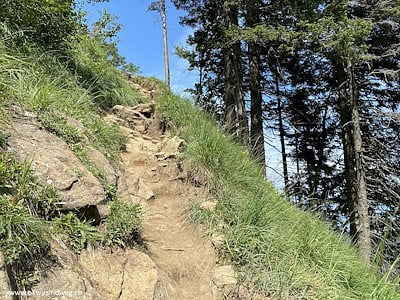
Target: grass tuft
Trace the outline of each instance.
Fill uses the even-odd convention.
[[[109,246],[114,245],[118,245],[122,247],[130,246],[141,243],[140,238],[141,225],[142,219],[141,210],[141,206],[137,204],[129,204],[124,202],[120,200],[116,200],[109,203],[111,207],[111,212],[106,222],[104,229],[104,235],[103,244]]]

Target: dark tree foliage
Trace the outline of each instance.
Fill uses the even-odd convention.
[[[364,260],[368,262],[370,254],[369,243],[372,241],[375,262],[382,263],[382,257],[393,261],[399,253],[399,237],[400,170],[398,153],[400,149],[399,134],[399,108],[400,2],[395,0],[351,1],[284,1],[236,1],[238,26],[223,27],[223,9],[230,1],[208,1],[174,0],[175,6],[187,12],[181,23],[193,27],[194,33],[188,40],[189,50],[180,49],[180,53],[189,60],[191,67],[199,70],[200,78],[194,90],[198,103],[207,109],[224,114],[224,102],[227,83],[224,79],[224,50],[227,44],[241,43],[241,55],[235,58],[241,63],[241,79],[247,103],[250,133],[254,132],[260,123],[279,134],[283,161],[292,166],[291,171],[285,178],[286,191],[291,200],[303,208],[323,212],[334,228],[349,231],[358,245]],[[258,89],[262,92],[262,114],[255,112],[259,102]]]

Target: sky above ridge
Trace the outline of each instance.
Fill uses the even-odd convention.
[[[158,13],[147,10],[151,0],[111,0],[105,3],[87,4],[83,5],[84,10],[88,11],[87,19],[89,24],[94,23],[100,16],[103,9],[105,9],[111,14],[120,18],[116,21],[122,25],[122,29],[119,35],[119,51],[122,56],[126,57],[127,61],[132,63],[138,66],[143,76],[154,76],[164,81],[163,43],[161,19]],[[185,45],[186,38],[191,31],[190,28],[184,27],[179,24],[179,17],[183,13],[176,10],[172,4],[167,1],[167,24],[169,43],[170,66],[171,76],[171,86],[173,91],[179,94],[183,93],[185,89],[192,88],[196,79],[196,72],[192,72],[188,71],[188,65],[186,61],[180,58],[175,55],[175,47],[179,45]]]

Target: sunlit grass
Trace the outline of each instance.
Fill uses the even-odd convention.
[[[244,280],[250,281],[260,289],[273,294],[279,299],[396,299],[400,296],[395,283],[377,274],[374,269],[366,266],[362,263],[356,251],[346,238],[342,237],[330,230],[328,224],[309,213],[300,210],[289,204],[271,184],[264,178],[262,169],[245,149],[237,144],[226,134],[217,128],[207,116],[188,102],[170,94],[165,94],[159,105],[164,120],[188,143],[185,155],[198,163],[212,174],[210,178],[210,186],[218,201],[217,211],[211,215],[199,212],[197,207],[191,217],[210,226],[221,222],[225,225],[217,229],[225,234],[225,242],[220,250],[223,256],[233,261]],[[217,223],[211,218],[220,218]]]

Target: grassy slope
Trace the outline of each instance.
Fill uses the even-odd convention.
[[[238,145],[216,127],[213,122],[188,102],[166,92],[159,105],[163,117],[188,143],[186,155],[200,167],[206,169],[213,177],[211,187],[218,200],[217,210],[215,214],[197,212],[199,218],[215,229],[220,228],[226,239],[221,251],[225,257],[233,261],[244,275],[244,278],[253,282],[262,290],[274,293],[277,298],[284,299],[292,298],[317,299],[400,299],[400,293],[387,279],[376,274],[372,268],[368,268],[362,264],[354,248],[346,241],[328,228],[327,224],[313,216],[294,207],[282,198],[274,187],[263,178],[262,170],[244,149]],[[217,226],[221,221],[226,225],[222,228]]]
[[[77,252],[86,247],[88,243],[100,243],[107,246],[122,245],[132,242],[130,237],[140,226],[140,208],[134,205],[127,205],[116,199],[115,187],[106,182],[104,175],[86,160],[85,147],[92,146],[100,150],[110,161],[117,161],[125,137],[119,127],[106,124],[102,119],[103,110],[116,104],[133,105],[140,101],[139,96],[124,80],[121,74],[107,60],[106,54],[99,43],[86,37],[72,45],[69,53],[65,56],[61,56],[57,53],[45,52],[33,47],[18,47],[13,44],[12,34],[0,32],[0,228],[0,248],[4,255],[7,263],[11,268],[19,288],[29,288],[35,281],[35,270],[42,254],[45,258],[48,247],[48,241],[51,234],[60,233],[68,236],[70,247]],[[57,204],[60,200],[52,187],[40,185],[29,169],[29,162],[17,162],[12,154],[5,152],[7,145],[7,137],[2,129],[5,124],[12,124],[10,113],[21,108],[34,113],[46,129],[64,139],[78,158],[102,183],[111,207],[111,214],[101,230],[90,223],[71,212],[66,214],[57,210]]]

